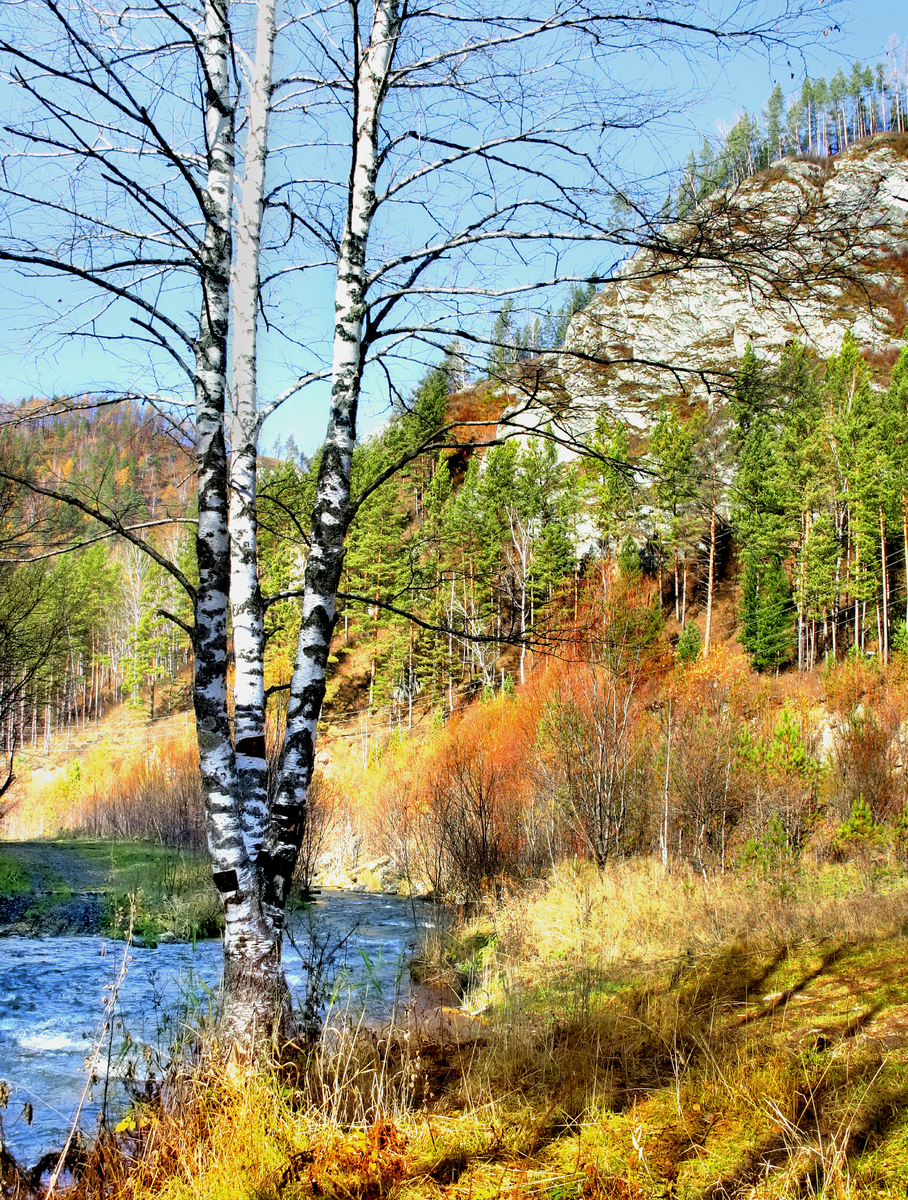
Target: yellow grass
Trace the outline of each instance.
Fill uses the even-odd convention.
[[[396,1031],[336,1030],[313,1055],[269,1072],[246,1076],[205,1068],[170,1085],[164,1109],[140,1112],[119,1136],[117,1165],[108,1154],[107,1195],[139,1200],[395,1197],[406,1199],[522,1197],[685,1200],[904,1197],[908,1178],[908,890],[900,877],[871,894],[847,868],[830,868],[791,879],[783,901],[775,884],[739,877],[703,881],[702,875],[663,876],[659,867],[645,861],[598,872],[566,863],[549,886],[500,897],[452,935],[442,956],[474,980],[457,1025],[401,1025]]]

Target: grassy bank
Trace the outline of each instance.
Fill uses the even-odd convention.
[[[186,941],[217,936],[222,928],[220,904],[211,877],[211,867],[207,854],[191,849],[182,849],[145,843],[122,843],[96,842],[88,845],[110,865],[111,932],[124,934],[132,924],[133,935],[152,945],[164,934],[173,934],[177,939]]]
[[[470,981],[462,1013],[402,1019],[396,1030],[333,1034],[305,1061],[261,1077],[196,1075],[175,1085],[166,1108],[139,1108],[117,1136],[129,1157],[107,1158],[110,1193],[133,1198],[240,1200],[286,1197],[515,1197],[718,1200],[722,1197],[905,1197],[908,1178],[908,885],[897,872],[865,891],[860,874],[845,866],[803,872],[784,882],[729,877],[712,881],[693,874],[667,877],[648,862],[605,871],[566,867],[545,887],[500,897],[425,953],[430,967]]]
[[[216,936],[220,927],[220,910],[206,855],[191,849],[179,849],[149,842],[62,838],[3,843],[0,849],[0,905],[5,906],[10,932],[32,931],[42,934],[68,932],[95,933],[121,937],[132,924],[133,934],[150,946],[165,934],[181,940]]]

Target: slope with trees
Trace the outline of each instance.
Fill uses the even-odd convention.
[[[224,1034],[235,1046],[251,1048],[269,1036],[275,1007],[286,1010],[280,946],[284,908],[302,833],[348,524],[380,479],[354,499],[350,474],[363,372],[370,357],[477,333],[465,316],[489,295],[529,286],[521,279],[497,289],[486,282],[518,247],[534,262],[532,280],[557,281],[561,253],[579,240],[607,245],[622,236],[596,198],[613,192],[595,141],[648,119],[647,107],[599,88],[617,54],[684,42],[685,48],[784,44],[796,13],[756,15],[752,25],[728,26],[691,7],[680,24],[674,11],[631,16],[554,10],[535,14],[470,11],[443,16],[380,3],[368,14],[331,8],[277,25],[274,4],[260,0],[253,28],[217,0],[208,0],[203,13],[123,10],[115,22],[87,7],[10,5],[0,46],[29,113],[10,127],[16,168],[5,187],[15,213],[0,258],[43,276],[64,278],[90,314],[80,327],[103,339],[149,349],[165,403],[191,391],[198,497],[195,579],[127,519],[80,502],[83,511],[150,555],[191,599],[192,621],[170,614],[193,640],[196,718],[213,869],[226,913]],[[262,418],[315,377],[331,378],[331,403],[308,534],[299,630],[279,770],[270,796],[265,761],[265,607],[258,580],[256,449]],[[331,365],[302,369],[282,393],[261,399],[256,365],[260,310],[283,284],[326,270],[335,281]],[[407,237],[397,217],[430,199],[436,229]],[[235,661],[233,728],[227,706],[228,620]],[[272,157],[268,131],[284,124],[290,148]],[[42,485],[25,471],[8,475],[38,493]],[[281,73],[274,72],[276,35],[281,32]],[[527,125],[516,114],[537,113]]]

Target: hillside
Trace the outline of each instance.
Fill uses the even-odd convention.
[[[908,316],[904,295],[908,278],[908,134],[886,133],[868,137],[833,157],[798,156],[782,160],[709,197],[683,220],[643,237],[649,243],[628,259],[570,324],[562,354],[526,362],[506,382],[514,410],[530,407],[517,421],[531,430],[552,421],[575,444],[589,435],[602,406],[631,429],[646,431],[660,401],[685,408],[728,397],[747,345],[765,362],[778,364],[785,348],[797,341],[821,362],[839,350],[846,332],[852,334],[884,385],[898,356]]]
[[[571,321],[563,351],[512,365],[504,376],[467,386],[447,359],[431,370],[380,434],[357,448],[353,492],[370,487],[392,461],[442,427],[444,443],[371,492],[350,530],[323,719],[324,728],[365,762],[396,733],[447,719],[477,697],[511,693],[551,656],[575,653],[590,595],[618,576],[655,598],[662,648],[682,662],[721,644],[758,671],[813,670],[856,650],[886,661],[906,643],[905,521],[908,359],[897,361],[908,228],[908,137],[888,134],[866,139],[832,160],[786,160],[712,195],[633,258]],[[186,708],[191,668],[189,640],[164,614],[186,615],[185,600],[166,573],[133,550],[105,541],[33,568],[35,606],[29,621],[53,650],[7,720],[7,733],[34,761],[68,751],[124,702],[154,720]],[[188,444],[161,416],[131,408],[49,416],[25,405],[5,448],[44,487],[73,487],[132,520],[162,522],[150,536],[192,573],[191,536],[179,523],[191,501]],[[315,463],[262,461],[260,575],[264,595],[293,591],[304,567]],[[7,510],[7,532],[75,542],[94,538],[95,528],[51,499],[18,495]],[[290,597],[268,607],[266,684],[278,729],[295,646],[299,602]],[[536,393],[522,428],[561,431],[574,448],[527,436],[479,450],[495,427],[504,432],[522,390]],[[9,595],[16,601],[26,576],[19,571]]]
[[[85,397],[54,401],[30,400],[0,408],[3,427],[3,454],[7,468],[48,492],[65,491],[107,514],[115,514],[124,525],[175,520],[186,517],[194,495],[194,461],[191,435],[183,429],[177,418],[127,401],[99,406],[95,398]],[[45,494],[22,489],[14,496],[5,497],[3,537],[22,553],[32,548],[46,550],[49,542],[64,545],[104,532],[94,520]]]

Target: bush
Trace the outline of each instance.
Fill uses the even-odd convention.
[[[890,641],[890,646],[893,653],[904,655],[908,655],[908,626],[905,621],[901,621],[892,631]]]
[[[58,814],[57,825],[61,830],[106,839],[147,841],[164,845],[206,850],[207,842],[197,747],[191,734],[124,754],[105,741],[83,757],[81,767],[75,759],[71,761],[57,790],[65,785],[67,801],[65,812]]]

